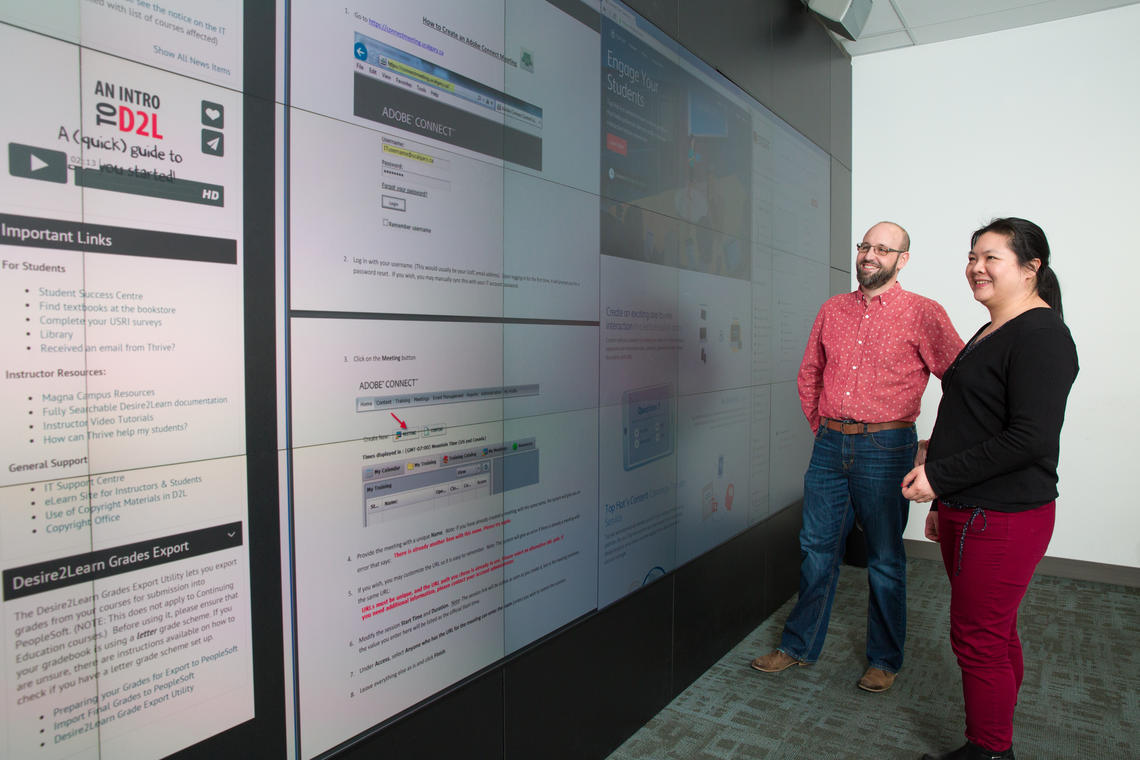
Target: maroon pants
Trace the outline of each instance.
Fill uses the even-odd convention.
[[[939,504],[938,526],[942,556],[951,585],[951,643],[961,668],[966,717],[966,739],[997,753],[1012,746],[1012,717],[1023,675],[1022,649],[1017,630],[1017,611],[1037,564],[1044,555],[1054,529],[1055,501],[1025,512],[1008,513],[957,508]]]

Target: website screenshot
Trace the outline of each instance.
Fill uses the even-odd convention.
[[[27,107],[0,130],[8,167],[0,179],[0,321],[9,326],[0,342],[4,363],[0,397],[8,424],[0,435],[0,568],[3,572],[0,637],[5,686],[0,724],[0,754],[16,757],[164,757],[253,718],[252,647],[249,581],[244,380],[243,303],[241,96],[233,90],[114,55],[0,24],[0,66],[22,73],[10,83],[10,95]],[[106,8],[83,16],[83,41],[95,46],[105,39],[127,40],[148,21]],[[162,37],[161,25],[151,22],[148,33]]]

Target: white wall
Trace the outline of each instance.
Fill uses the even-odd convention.
[[[1039,223],[1048,234],[1064,298],[1065,316],[1077,346],[1082,369],[1070,397],[1061,446],[1058,520],[1048,556],[1140,567],[1140,473],[1134,427],[1140,424],[1140,276],[1140,47],[1134,41],[1140,25],[1140,6],[1135,5],[1065,20],[942,43],[856,57],[853,63],[853,233],[857,236],[875,221],[886,218],[901,222],[912,234],[912,256],[900,280],[905,287],[941,301],[964,339],[988,319],[985,309],[974,302],[963,277],[970,232],[997,216],[1021,216]],[[924,400],[919,435],[929,436],[940,391],[933,381]],[[920,539],[926,505],[914,505],[906,537]]]

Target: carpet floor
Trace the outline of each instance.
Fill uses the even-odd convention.
[[[826,644],[819,662],[809,667],[796,667],[775,675],[749,669],[749,660],[776,647],[794,596],[610,755],[609,760],[749,760],[753,758],[833,760],[860,758],[916,760],[925,752],[953,749],[965,741],[960,672],[949,644],[949,585],[940,562],[911,558],[908,571],[908,634],[905,664],[893,688],[882,694],[865,693],[854,686],[866,666],[864,655],[867,585],[865,569],[843,566]],[[1032,582],[1020,609],[1019,624],[1025,660],[1025,675],[1014,720],[1014,749],[1019,760],[1134,760],[1140,757],[1140,589],[1038,575]]]

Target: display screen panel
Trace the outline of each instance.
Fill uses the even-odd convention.
[[[246,428],[244,314],[243,173],[240,4],[171,2],[159,9],[143,3],[83,3],[47,14],[36,3],[6,6],[0,29],[0,61],[13,76],[9,93],[19,106],[0,122],[8,170],[0,176],[1,317],[9,327],[0,343],[5,369],[0,397],[5,413],[0,480],[0,564],[4,580],[0,610],[4,695],[0,742],[4,756],[158,758],[203,744],[255,718]]]
[[[4,427],[0,476],[0,641],[4,654],[0,755],[157,758],[286,746],[289,757],[331,757],[394,720],[644,587],[798,500],[810,439],[793,383],[811,321],[829,287],[830,157],[748,95],[620,2],[594,0],[364,0],[350,7],[300,0],[266,8],[231,2],[76,0],[63,6],[13,2],[0,9],[0,52],[13,104],[0,121],[7,173],[0,173],[0,260]]]
[[[346,10],[309,2],[291,5],[291,99],[286,110],[289,194],[287,251],[294,597],[298,747],[301,757],[325,755],[485,667],[654,581],[794,501],[792,472],[772,473],[774,451],[797,440],[798,405],[776,411],[772,383],[792,379],[811,319],[827,293],[829,156],[620,2],[434,1],[414,7],[375,0]]]

